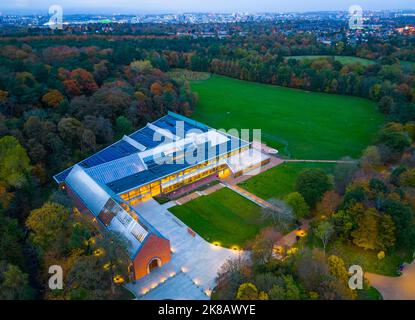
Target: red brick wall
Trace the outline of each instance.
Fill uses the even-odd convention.
[[[137,280],[143,276],[147,275],[147,267],[153,258],[159,258],[162,266],[171,260],[171,256],[170,241],[166,239],[156,236],[158,235],[150,234],[146,240],[143,245],[133,262],[135,275],[135,279]]]

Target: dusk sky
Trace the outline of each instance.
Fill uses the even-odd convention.
[[[5,11],[47,11],[48,7],[53,4],[57,4],[62,6],[64,10],[75,12],[118,12],[135,14],[137,13],[160,12],[233,12],[237,11],[250,12],[272,12],[305,11],[342,10],[346,10],[352,5],[357,4],[368,10],[397,9],[415,9],[415,0],[357,0],[353,1],[349,0],[294,0],[294,1],[282,0],[173,0],[68,0],[0,0],[0,10]]]

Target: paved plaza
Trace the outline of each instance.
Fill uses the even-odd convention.
[[[238,256],[241,252],[214,246],[206,241],[198,235],[192,236],[188,231],[188,227],[167,210],[175,204],[171,202],[161,205],[152,199],[134,206],[160,233],[171,241],[172,255],[172,259],[170,262],[134,283],[126,284],[127,288],[133,292],[138,299],[173,299],[177,300],[184,299],[210,299],[210,294],[215,285],[215,279],[219,269],[227,259]]]

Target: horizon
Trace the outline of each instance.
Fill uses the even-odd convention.
[[[0,3],[0,13],[7,14],[46,14],[51,5],[60,5],[67,14],[122,14],[126,15],[149,14],[164,14],[205,13],[225,14],[238,12],[251,14],[262,13],[301,13],[324,12],[347,12],[350,6],[355,5],[360,5],[365,11],[388,11],[415,10],[415,3],[411,0],[403,0],[395,1],[392,8],[388,1],[363,0],[357,1],[339,0],[334,3],[329,0],[300,0],[293,3],[284,3],[281,1],[261,0],[260,3],[253,3],[248,0],[242,0],[237,3],[232,1],[212,0],[208,3],[202,3],[201,1],[187,0],[177,0],[173,1],[161,0],[144,0],[137,2],[129,0],[119,0],[117,6],[113,6],[112,0],[92,0],[88,1],[74,0],[63,0],[59,1],[41,0],[13,0],[7,3]]]

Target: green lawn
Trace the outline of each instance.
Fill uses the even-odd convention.
[[[281,199],[289,193],[294,191],[295,182],[298,175],[302,170],[309,168],[320,168],[329,173],[333,171],[335,164],[315,163],[284,163],[280,165],[255,176],[244,182],[239,184],[239,186],[264,199],[275,198]]]
[[[286,58],[289,59],[296,59],[300,60],[309,59],[314,59],[325,58],[334,57],[335,60],[338,61],[343,64],[360,63],[365,66],[370,65],[376,63],[373,61],[368,59],[351,56],[338,56],[318,55],[305,55],[301,56],[290,56]]]
[[[399,265],[404,261],[408,262],[412,261],[410,254],[403,252],[387,252],[385,258],[380,261],[377,257],[377,252],[370,250],[365,250],[354,245],[341,244],[335,243],[329,248],[328,252],[342,257],[346,265],[360,265],[363,269],[366,272],[376,273],[388,276],[398,276],[397,270]]]
[[[358,157],[366,146],[373,142],[378,128],[383,123],[383,116],[377,112],[375,103],[368,100],[352,97],[309,92],[262,84],[249,82],[213,75],[209,80],[192,82],[192,89],[199,94],[199,102],[194,113],[193,118],[216,128],[257,129],[262,129],[262,140],[281,151],[279,152],[293,158],[312,159],[338,159],[344,156]]]
[[[187,225],[208,241],[212,243],[218,241],[221,246],[232,248],[234,246],[243,247],[249,240],[253,239],[266,224],[266,222],[262,220],[260,207],[227,188],[223,188],[207,196],[202,196],[180,206],[172,207],[169,210]]]

